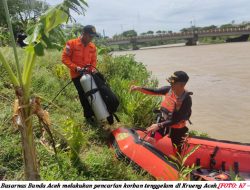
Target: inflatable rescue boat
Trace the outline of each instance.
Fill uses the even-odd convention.
[[[152,143],[147,142],[147,135],[144,129],[136,129],[118,128],[112,132],[111,143],[118,158],[128,160],[146,171],[158,180],[178,180],[178,171],[175,165],[171,159],[171,155],[174,155],[170,138],[166,136],[159,140]],[[219,140],[208,138],[194,137],[190,137],[186,139],[189,146],[187,152],[188,152],[198,145],[199,147],[192,155],[188,157],[185,163],[186,166],[190,166],[194,164],[198,166],[203,170],[210,171],[234,172],[236,174],[241,173],[246,181],[250,179],[250,144]],[[202,176],[202,173],[198,174]]]

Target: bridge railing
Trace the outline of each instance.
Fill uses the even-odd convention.
[[[187,37],[187,36],[191,37],[195,34],[204,36],[205,35],[207,34],[209,36],[210,34],[214,34],[214,35],[218,34],[235,33],[245,32],[249,32],[250,34],[250,28],[242,27],[236,27],[232,28],[219,29],[205,30],[197,30],[184,32],[174,33],[176,32],[163,34],[151,35],[145,35],[133,37],[124,37],[109,39],[107,41],[108,43],[124,41],[134,41],[144,39],[160,39],[169,38],[174,37],[172,38],[179,37]]]

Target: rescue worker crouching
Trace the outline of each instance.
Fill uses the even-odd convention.
[[[85,67],[88,71],[95,72],[97,61],[96,45],[92,42],[93,37],[99,36],[97,35],[95,27],[91,25],[88,25],[83,28],[83,32],[79,38],[69,40],[66,44],[66,46],[62,54],[62,61],[70,70],[70,74],[73,82],[77,90],[82,107],[83,109],[85,119],[86,118],[87,122],[94,122],[94,113],[87,99],[80,83],[81,73]]]
[[[165,95],[165,97],[161,104],[161,112],[163,117],[163,121],[153,124],[145,130],[152,133],[158,132],[157,133],[159,139],[159,133],[161,137],[168,134],[171,139],[173,146],[174,154],[177,150],[181,154],[182,144],[187,132],[188,132],[188,128],[186,126],[186,122],[191,115],[192,100],[190,95],[193,94],[185,90],[185,86],[189,79],[189,77],[186,72],[182,71],[176,71],[171,77],[167,79],[171,86],[164,86],[158,89],[148,88],[137,86],[131,86],[131,91],[139,91],[145,94],[156,95]]]

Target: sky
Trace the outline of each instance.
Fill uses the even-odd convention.
[[[97,31],[98,32],[107,36],[111,37],[116,34],[120,34],[125,31],[130,30],[134,30],[139,34],[150,30],[155,32],[159,30],[172,31],[177,32],[183,28],[186,28],[194,25],[198,27],[202,27],[212,25],[220,26],[220,25],[234,22],[236,23],[240,23],[244,21],[250,21],[250,0],[87,0],[88,6],[85,16],[74,14],[74,18],[83,25],[87,25],[90,24],[95,26]],[[51,5],[55,5],[63,1],[61,0],[47,0],[45,1]]]

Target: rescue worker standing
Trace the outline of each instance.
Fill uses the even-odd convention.
[[[146,88],[138,86],[131,86],[131,91],[139,91],[146,94],[157,95],[165,95],[165,97],[161,104],[161,108],[160,110],[162,114],[163,118],[159,123],[153,124],[147,128],[147,131],[153,133],[158,132],[161,137],[169,133],[169,136],[173,145],[174,153],[177,151],[181,154],[182,144],[187,132],[188,132],[188,128],[186,126],[186,121],[190,118],[191,112],[192,100],[190,96],[193,93],[185,91],[185,86],[189,79],[189,76],[183,71],[176,71],[171,77],[167,79],[171,86],[164,86],[158,89]]]
[[[73,82],[77,90],[84,113],[84,117],[85,117],[87,121],[94,122],[93,118],[94,114],[92,109],[87,99],[80,83],[81,73],[85,67],[88,71],[93,71],[94,73],[97,62],[97,58],[96,47],[94,43],[92,41],[93,37],[99,36],[97,35],[95,27],[91,25],[88,25],[83,28],[83,31],[80,37],[76,39],[69,40],[66,44],[66,46],[62,54],[62,61],[70,70],[70,74]]]

